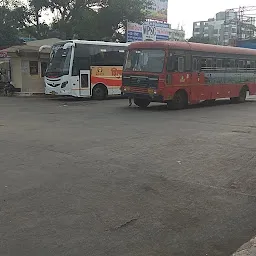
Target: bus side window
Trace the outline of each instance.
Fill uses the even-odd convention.
[[[190,54],[186,54],[186,66],[185,70],[187,71],[191,71],[191,55]]]
[[[236,58],[235,60],[235,68],[238,69],[239,67],[239,62]]]
[[[230,66],[231,68],[235,68],[235,59],[231,59],[230,62]]]
[[[104,54],[103,64],[101,65],[110,66],[122,66],[124,61],[124,54],[123,52],[115,51],[109,51]]]
[[[214,58],[212,60],[212,68],[215,69],[216,69],[217,65],[217,60],[218,59]]]
[[[246,69],[249,70],[251,69],[251,62],[252,61],[248,60],[246,62]]]
[[[255,61],[251,61],[251,69],[254,70],[255,68]]]
[[[226,69],[230,68],[230,59],[224,59],[224,68]]]
[[[184,67],[185,69],[184,65],[185,67],[184,63],[185,65],[184,57],[178,57],[178,72],[184,72]]]
[[[173,56],[169,56],[168,60],[167,69],[168,72],[184,72],[185,70],[185,58],[182,56],[181,56],[171,55]]]
[[[88,46],[87,45],[83,45],[77,44],[75,50],[74,58],[73,63],[72,75],[74,76],[78,76],[79,75],[81,70],[90,70],[90,51]]]
[[[207,58],[206,60],[206,64],[207,68],[210,68],[211,69],[213,65],[213,63],[212,58]]]
[[[244,70],[245,66],[245,61],[243,60],[239,60],[238,64],[238,68],[241,70]]]
[[[193,58],[193,63],[192,70],[195,72],[199,72],[200,71],[199,60],[198,58],[194,57]]]
[[[206,58],[202,58],[201,61],[201,69],[206,69],[207,65],[207,61]]]
[[[175,72],[179,72],[179,56],[173,55],[172,58],[172,70],[171,71]]]
[[[174,57],[172,53],[170,53],[168,54],[167,67],[167,72],[170,72],[174,70]]]
[[[223,60],[221,59],[217,59],[217,63],[216,61],[217,65],[216,63],[217,67],[218,68],[222,68],[223,66]]]

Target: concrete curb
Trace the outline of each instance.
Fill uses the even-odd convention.
[[[233,256],[256,256],[256,237],[254,238],[247,243],[242,246],[237,252],[232,255]]]

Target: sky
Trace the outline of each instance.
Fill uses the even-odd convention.
[[[217,12],[224,11],[227,9],[238,8],[241,6],[256,6],[256,0],[209,0],[211,1],[205,0],[169,0],[168,13],[168,21],[172,26],[172,28],[177,28],[178,25],[183,26],[186,32],[186,37],[188,38],[192,36],[193,26],[193,22],[195,21],[208,20],[208,18],[213,18]],[[256,17],[256,9],[254,14]]]

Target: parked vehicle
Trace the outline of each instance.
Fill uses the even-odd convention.
[[[177,109],[183,109],[189,104],[195,104],[202,101],[213,102],[217,99],[226,98],[230,98],[233,103],[245,102],[248,92],[252,95],[256,95],[256,50],[232,47],[183,42],[134,42],[128,48],[128,53],[125,62],[123,74],[121,91],[129,98],[133,98],[136,105],[143,108],[147,107],[152,102],[159,102],[166,103],[170,108]]]
[[[94,41],[72,40],[74,41],[67,41],[56,44],[52,47],[50,63],[45,76],[45,94],[50,95],[61,95],[79,97],[92,97],[100,100],[105,98],[109,95],[120,95],[121,93],[120,89],[122,82],[122,72],[125,54],[128,44]]]

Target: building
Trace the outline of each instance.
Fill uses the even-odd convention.
[[[228,13],[224,12],[220,12],[216,14],[215,18],[211,18],[206,21],[198,21],[193,23],[193,37],[198,38],[196,37],[203,38],[209,38],[209,41],[215,44],[224,45],[228,43],[230,38],[235,37],[237,34],[237,26],[232,24],[228,26],[225,25],[227,20],[227,16],[234,20],[237,15],[237,13],[233,12]]]
[[[183,28],[179,29],[174,29],[170,28],[169,33],[169,40],[172,41],[185,41],[185,30],[184,32]]]
[[[44,76],[47,66],[49,59],[50,53],[50,49],[46,48],[39,52],[40,46],[47,45],[51,46],[55,43],[59,42],[61,39],[52,38],[54,39],[39,40],[28,42],[24,45],[16,46],[11,47],[5,50],[8,56],[4,58],[9,61],[8,65],[9,69],[7,72],[17,91],[19,91],[23,94],[44,93]]]
[[[252,35],[250,35],[252,27],[253,25],[255,28],[255,18],[251,17],[249,19],[251,24],[246,24],[246,21],[242,20],[241,11],[239,10],[232,9],[221,12],[216,14],[215,18],[211,18],[206,21],[198,21],[193,23],[193,38],[208,38],[211,43],[222,45],[229,45],[231,41],[237,40],[238,38],[243,39],[247,38]]]

